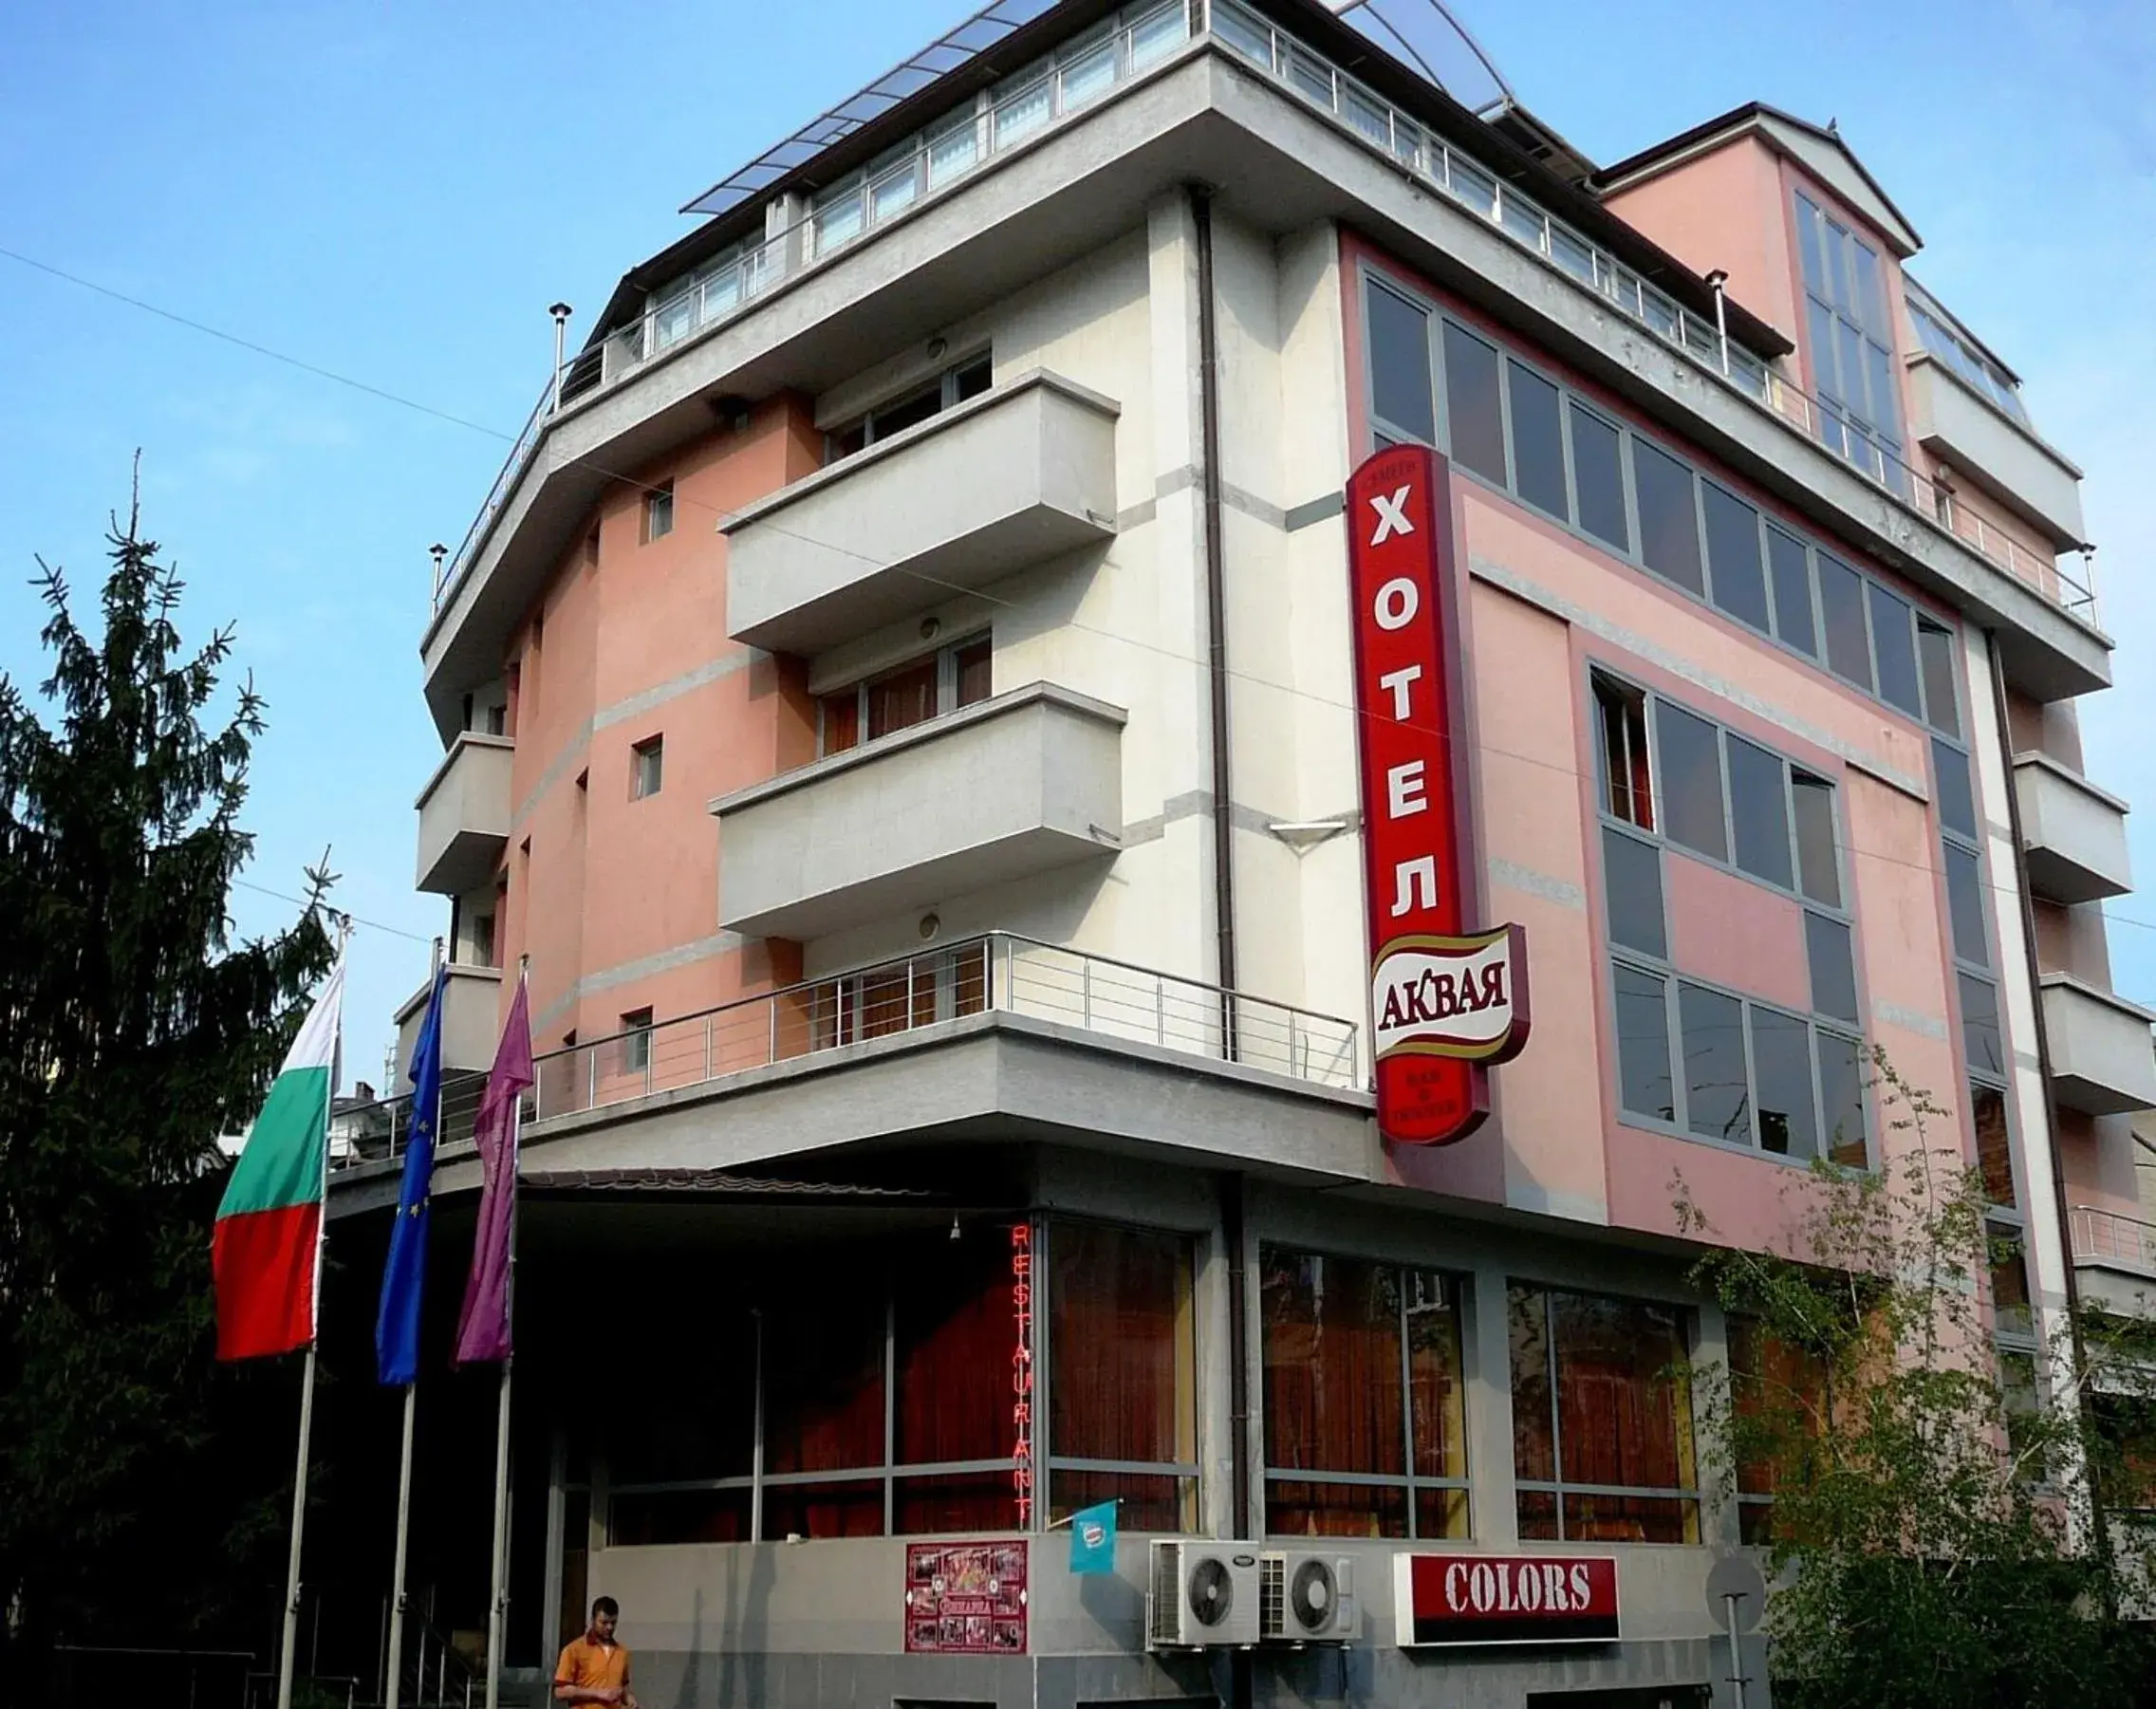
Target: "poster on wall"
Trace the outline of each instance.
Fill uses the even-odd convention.
[[[1517,924],[1480,929],[1470,882],[1478,869],[1472,822],[1458,589],[1454,574],[1448,471],[1442,459],[1425,447],[1403,445],[1377,452],[1353,472],[1347,492],[1358,741],[1362,791],[1378,1126],[1385,1139],[1400,1144],[1444,1144],[1467,1138],[1488,1114],[1488,1068],[1516,1056],[1526,1044],[1530,1020],[1526,934]]]
[[[905,1650],[909,1653],[973,1654],[1021,1654],[1027,1650],[1028,1544],[1023,1540],[907,1544],[905,1555]]]

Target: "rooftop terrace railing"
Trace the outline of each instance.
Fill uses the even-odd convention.
[[[1232,0],[1170,0],[1124,12],[1113,28],[1087,32],[1057,51],[1041,73],[918,134],[872,170],[824,194],[807,214],[776,234],[744,244],[653,299],[642,316],[570,358],[552,378],[435,592],[437,612],[461,583],[552,413],[615,385],[699,329],[734,319],[772,288],[967,176],[987,160],[1077,113],[1115,86],[1149,72],[1193,39],[1216,43],[1591,291],[1741,396],[1839,457],[1891,497],[2086,623],[2097,622],[2092,561],[2085,551],[2075,571],[1965,512],[1934,481],[1828,399],[1818,399],[1459,149],[1258,13]]]
[[[709,1086],[753,1071],[975,1014],[999,1012],[1066,1025],[1110,1039],[1270,1071],[1322,1086],[1349,1089],[1362,1085],[1355,1023],[1190,979],[1006,933],[992,933],[934,951],[788,987],[535,1057],[536,1084],[526,1099],[525,1120],[536,1124],[670,1092]],[[332,1158],[332,1171],[400,1156],[410,1130],[409,1095],[339,1112],[347,1139]],[[438,1132],[441,1144],[471,1140],[485,1076],[472,1072],[445,1078]]]

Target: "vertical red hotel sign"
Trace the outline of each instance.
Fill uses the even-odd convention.
[[[1347,489],[1350,584],[1355,609],[1355,697],[1361,767],[1378,1126],[1383,1137],[1397,1143],[1441,1144],[1466,1138],[1488,1114],[1487,1067],[1517,1055],[1528,1038],[1529,998],[1525,931],[1515,924],[1480,931],[1468,920],[1465,880],[1474,858],[1468,809],[1457,593],[1452,568],[1451,506],[1445,464],[1426,447],[1402,446],[1378,452],[1353,472]]]

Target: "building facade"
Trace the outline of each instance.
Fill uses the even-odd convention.
[[[1875,1168],[1913,1142],[1880,1105],[1869,1052],[1932,1094],[2027,1258],[1995,1283],[2000,1359],[2040,1389],[2043,1335],[2079,1289],[2134,1282],[2135,1112],[2156,1105],[2148,1014],[2110,992],[2100,902],[2128,888],[2121,803],[2083,775],[2074,704],[2110,680],[2072,464],[2039,436],[2012,370],[1908,274],[1918,233],[1836,132],[1756,105],[1600,169],[1515,102],[1464,103],[1432,79],[1420,2],[1009,0],[704,196],[694,233],[634,269],[555,377],[438,589],[421,650],[444,761],[419,798],[418,885],[450,901],[449,1060],[480,1069],[526,967],[540,1074],[525,1133],[512,1663],[542,1669],[591,1593],[616,1594],[650,1703],[1649,1702],[1731,1701],[1703,1580],[1758,1516],[1715,1478],[1696,1403],[1663,1373],[1728,1357],[1722,1312],[1689,1284],[1685,1198],[1724,1244],[1773,1241],[1817,1155]],[[1454,1145],[1390,1145],[1375,1126],[1365,814],[1415,812],[1417,796],[1362,799],[1349,568],[1349,472],[1403,443],[1440,455],[1459,808],[1480,924],[1524,928],[1533,1011],[1525,1051],[1489,1073],[1489,1118]],[[1197,1646],[1147,1632],[1153,1538],[1319,1556],[1354,1609],[1348,1642]],[[1518,1641],[1449,1645],[1395,1597],[1412,1556],[1614,1572],[1617,1636],[1563,1631],[1557,1577],[1493,1569]],[[336,1171],[331,1214],[356,1229],[395,1202],[397,1161],[368,1149]],[[1073,1577],[1059,1520],[1112,1497],[1123,1530],[1113,1575]],[[1002,1600],[939,1614],[956,1543],[982,1545]],[[436,1180],[453,1211],[477,1172],[453,1144]]]

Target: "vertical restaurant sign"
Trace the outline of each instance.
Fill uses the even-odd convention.
[[[1030,1222],[1022,1221],[1011,1227],[1012,1297],[1015,1341],[1012,1364],[1013,1446],[1012,1474],[1018,1529],[1030,1528],[1034,1502],[1032,1336],[1032,1253]]]
[[[1467,917],[1466,877],[1476,859],[1468,803],[1458,590],[1452,568],[1451,509],[1446,467],[1433,451],[1405,445],[1379,451],[1353,472],[1347,488],[1349,574],[1354,611],[1355,697],[1362,791],[1378,1127],[1395,1143],[1443,1144],[1466,1138],[1489,1112],[1487,1068],[1515,1056],[1527,1042],[1530,1015],[1525,932],[1515,924],[1484,931]]]

